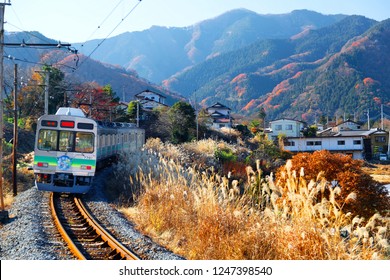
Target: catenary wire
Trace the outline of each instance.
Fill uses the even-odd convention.
[[[84,46],[85,42],[89,41],[93,36],[103,25],[107,20],[113,13],[124,0],[120,0],[117,4],[111,11],[103,20],[91,34],[88,38],[81,46],[82,47]]]
[[[141,2],[143,0],[138,0],[138,1],[135,5],[121,20],[109,33],[105,38],[100,41],[97,45],[84,60],[82,60],[77,69],[80,68],[83,63],[92,56],[92,55],[106,40],[124,21],[138,6]]]

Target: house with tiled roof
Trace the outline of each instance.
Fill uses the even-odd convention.
[[[216,129],[220,129],[224,127],[229,128],[231,128],[233,119],[231,115],[231,109],[228,107],[218,102],[207,108],[206,109],[212,120],[212,127]]]
[[[139,100],[141,105],[142,105],[143,110],[150,111],[158,107],[164,106],[164,107],[168,106],[165,103],[166,97],[160,93],[152,91],[148,89],[147,89],[133,96],[138,100]]]
[[[350,155],[355,159],[365,159],[369,160],[379,158],[380,153],[387,153],[389,141],[389,133],[380,129],[375,129],[363,130],[361,124],[350,120],[347,120],[321,131],[317,132],[316,136],[311,137],[295,136],[286,137],[284,144],[284,149],[294,153],[303,152],[313,152],[319,150],[327,150],[331,152],[335,152]]]

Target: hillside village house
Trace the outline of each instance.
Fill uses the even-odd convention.
[[[224,127],[229,128],[231,128],[233,119],[230,113],[231,109],[222,104],[218,102],[207,108],[206,109],[208,113],[212,119],[212,124],[211,126],[216,129],[219,129]]]
[[[362,130],[360,124],[349,120],[347,120],[337,125],[318,132],[316,137],[305,137],[299,136],[287,137],[285,141],[285,149],[294,153],[299,152],[311,152],[319,150],[328,150],[332,152],[336,152],[350,155],[355,159],[367,159],[378,158],[380,153],[387,153],[389,140],[388,132],[378,129]]]
[[[144,110],[149,111],[161,106],[167,106],[165,103],[165,96],[160,93],[155,92],[147,89],[147,90],[141,92],[135,95],[135,98],[140,101],[140,103],[142,106]]]
[[[324,137],[324,136],[343,137],[362,137],[364,153],[364,158],[367,159],[378,158],[380,153],[387,153],[388,149],[389,137],[388,132],[376,128],[368,130],[362,130],[361,124],[348,119],[345,121],[332,127],[326,129],[317,133],[317,136]]]
[[[147,90],[141,92],[135,95],[136,101],[137,99],[142,106],[142,112],[140,112],[139,120],[144,120],[148,119],[148,113],[146,112],[149,112],[158,107],[162,107],[163,106],[167,107],[169,106],[165,104],[165,96],[161,94],[147,89]],[[130,102],[126,102],[123,101],[119,102],[119,108],[125,110],[127,110],[129,103]]]
[[[270,128],[268,131],[268,139],[273,140],[273,141],[277,140],[279,135],[282,135],[286,137],[299,137],[303,134],[301,132],[304,127],[306,127],[306,123],[301,121],[290,119],[284,118],[276,120],[270,122]]]

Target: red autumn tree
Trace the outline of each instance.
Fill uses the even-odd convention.
[[[85,85],[80,86],[79,91],[73,96],[72,101],[72,106],[81,108],[88,116],[96,120],[111,121],[115,119],[116,111],[118,104],[119,99],[115,95],[110,85],[107,85],[103,87],[95,83],[83,84]]]
[[[343,205],[343,212],[350,212],[354,215],[359,215],[365,217],[369,217],[378,212],[382,214],[386,214],[390,208],[390,200],[388,192],[385,187],[373,180],[371,176],[362,170],[363,161],[359,160],[353,160],[350,156],[336,153],[336,155],[327,151],[323,150],[312,153],[300,153],[292,157],[292,169],[299,173],[302,167],[304,170],[304,178],[308,183],[311,179],[316,180],[318,175],[323,171],[323,176],[327,181],[336,183],[341,189],[341,193],[336,199],[339,205]],[[348,195],[353,192],[357,195],[355,200],[347,200]],[[281,178],[281,172],[285,171],[285,165],[277,171],[277,178]]]

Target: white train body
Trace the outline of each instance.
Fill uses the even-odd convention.
[[[39,190],[47,191],[71,193],[87,193],[90,188],[97,169],[114,159],[122,152],[136,151],[142,147],[145,141],[145,134],[144,130],[136,127],[132,124],[124,123],[105,123],[87,118],[80,109],[70,108],[60,108],[55,115],[45,115],[39,118],[37,128],[34,152],[34,163],[33,168],[35,176],[35,184]]]

